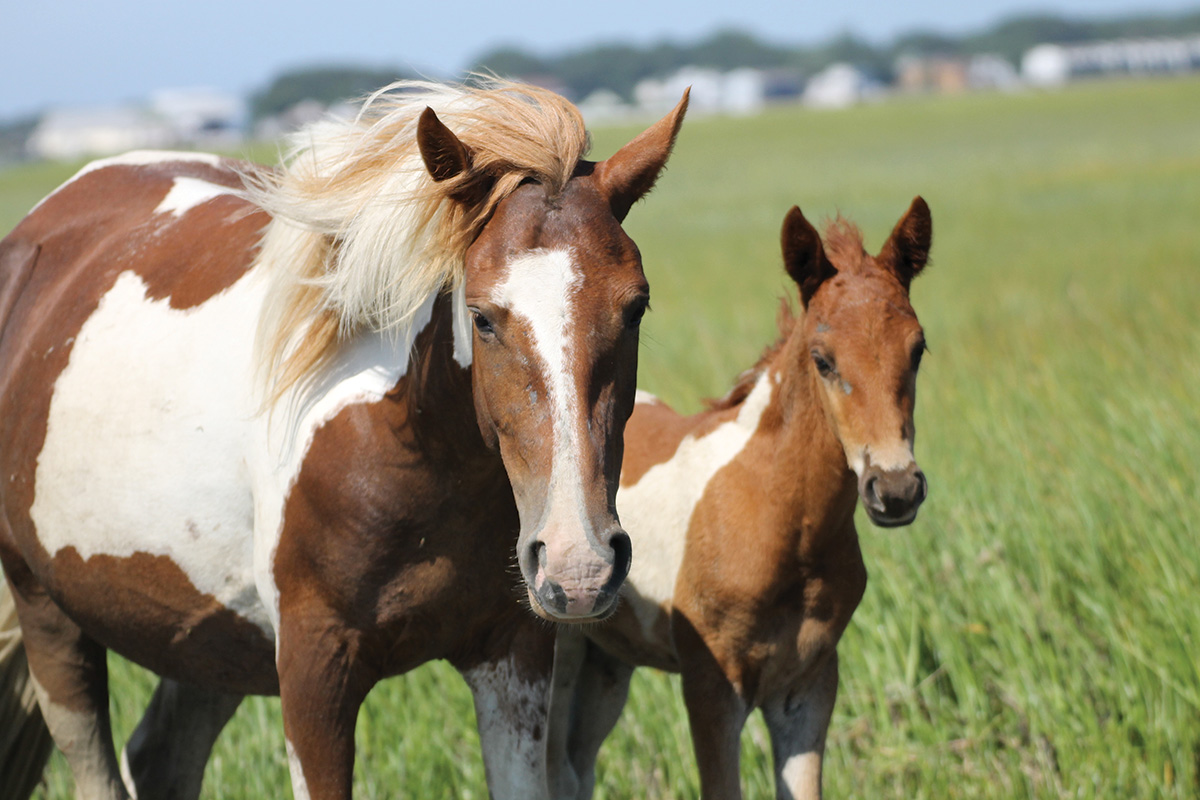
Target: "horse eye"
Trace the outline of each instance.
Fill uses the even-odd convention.
[[[493,336],[495,332],[491,322],[477,309],[471,309],[472,318],[476,329],[482,336]]]
[[[634,329],[638,328],[648,308],[649,302],[646,298],[640,298],[632,304],[626,312],[626,327],[630,329]]]
[[[812,356],[815,365],[822,377],[827,378],[831,376],[836,372],[835,368],[831,362],[818,353],[814,352]]]
[[[912,371],[915,372],[919,369],[923,355],[927,351],[927,347],[924,341],[920,341],[914,348],[911,357],[911,363]]]

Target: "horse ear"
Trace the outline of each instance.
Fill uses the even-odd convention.
[[[622,222],[633,204],[649,192],[664,167],[673,147],[688,106],[690,87],[672,111],[606,160],[597,164],[593,174],[602,194],[609,200],[613,215]]]
[[[921,196],[916,196],[912,202],[908,210],[895,227],[880,253],[879,261],[891,268],[907,291],[913,278],[921,272],[928,262],[932,233],[932,225],[929,207]]]
[[[804,216],[798,206],[793,206],[785,217],[781,237],[785,269],[799,287],[802,305],[806,308],[815,292],[824,281],[836,274],[836,270],[825,254],[819,234]]]
[[[434,181],[439,183],[444,181],[467,176],[473,166],[473,154],[469,147],[458,138],[437,116],[432,108],[426,107],[418,119],[417,134],[418,146],[427,170]],[[472,205],[482,200],[490,190],[494,180],[490,176],[479,175],[461,183],[449,194],[453,199],[465,205]]]
[[[452,178],[468,170],[471,165],[471,151],[441,121],[431,107],[427,107],[420,116],[417,129],[418,146],[427,169],[435,182],[441,182]]]

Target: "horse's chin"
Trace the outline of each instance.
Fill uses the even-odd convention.
[[[883,514],[874,512],[869,508],[865,509],[867,515],[871,522],[875,525],[882,528],[892,528],[903,527],[908,525],[915,521],[919,510],[919,506],[915,506],[904,515],[892,516],[887,516]]]
[[[593,612],[586,615],[560,615],[542,604],[534,591],[527,589],[527,593],[530,609],[535,615],[551,623],[565,625],[583,625],[600,622],[607,619],[615,613],[618,605],[616,597],[601,610],[593,609]]]

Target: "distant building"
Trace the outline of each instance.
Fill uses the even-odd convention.
[[[237,141],[245,128],[246,114],[245,103],[241,98],[211,89],[202,88],[160,90],[152,95],[149,109],[157,116],[169,122],[179,142],[194,144],[205,144],[228,139]]]
[[[1007,60],[999,56],[986,54],[969,57],[949,56],[907,56],[897,59],[895,66],[897,90],[909,93],[955,93],[970,90],[993,89],[1010,89],[1019,85],[1020,79],[1016,70]]]
[[[157,92],[149,104],[112,107],[59,109],[46,113],[30,135],[26,148],[31,156],[45,159],[64,160],[107,155],[138,149],[229,145],[240,139],[244,124],[244,105],[238,98],[206,89],[177,89]]]
[[[830,66],[810,79],[803,94],[803,103],[809,107],[830,109],[845,108],[867,100],[877,99],[883,95],[884,89],[882,85],[868,76],[861,70],[854,66],[846,63],[837,63]]]
[[[960,92],[968,89],[966,58],[946,56],[906,56],[897,59],[895,66],[896,80],[896,88],[901,91],[911,93],[935,92],[933,93]]]
[[[649,79],[639,82],[634,89],[634,101],[640,110],[657,113],[664,112],[676,104],[686,89],[691,88],[689,109],[695,112],[704,112],[742,115],[758,113],[766,103],[768,84],[767,77],[761,70],[742,68],[728,72],[696,67],[686,67],[661,80]]]
[[[616,120],[629,116],[634,108],[623,102],[619,95],[608,89],[597,89],[577,104],[581,113],[589,124],[600,122]]]
[[[1200,37],[1181,38],[1130,39],[1075,45],[1041,44],[1024,53],[1021,65],[1021,77],[1029,84],[1046,87],[1058,86],[1079,78],[1106,75],[1136,75],[1182,73],[1200,69]]]
[[[970,61],[967,68],[967,82],[971,89],[989,89],[1012,90],[1020,86],[1021,80],[1016,68],[1006,59],[1000,56],[991,54],[983,54],[973,57]]]
[[[54,160],[72,160],[90,156],[108,155],[135,149],[160,148],[172,146],[175,142],[175,135],[169,123],[144,109],[132,107],[54,110],[44,115],[27,142],[27,149],[33,157]]]

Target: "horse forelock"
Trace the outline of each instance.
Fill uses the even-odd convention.
[[[259,359],[271,403],[333,358],[339,342],[361,330],[389,331],[402,340],[412,341],[412,317],[431,295],[457,287],[463,279],[465,253],[498,204],[528,178],[540,182],[552,195],[565,187],[588,148],[588,135],[579,111],[562,97],[537,87],[490,79],[471,87],[400,81],[369,97],[354,120],[322,120],[292,135],[281,170],[257,170],[245,175],[249,198],[273,216],[262,238],[258,261],[273,277],[259,329]],[[471,167],[461,175],[436,183],[425,169],[416,136],[418,118],[430,106],[471,152]],[[486,187],[465,204],[462,189],[469,185]]]
[[[830,260],[839,271],[844,270],[857,271],[864,261],[865,252],[862,231],[853,223],[839,215],[832,220],[825,223],[823,240],[826,253]]]

